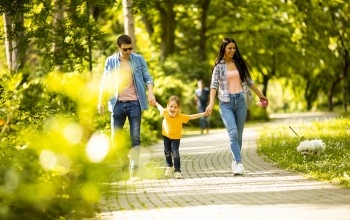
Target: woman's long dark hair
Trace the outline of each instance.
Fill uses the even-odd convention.
[[[225,50],[226,46],[230,43],[234,43],[236,48],[235,55],[234,53],[233,60],[235,63],[239,72],[242,82],[246,81],[246,77],[252,78],[251,77],[249,71],[250,67],[241,55],[239,51],[238,47],[234,39],[226,37],[225,37],[222,42],[219,53],[215,61],[213,68],[214,69],[217,64],[224,58]]]

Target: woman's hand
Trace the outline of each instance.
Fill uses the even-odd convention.
[[[211,88],[210,93],[210,97],[209,95],[210,100],[208,106],[207,106],[205,111],[206,115],[209,115],[210,116],[213,110],[214,106],[216,91],[216,89]]]
[[[261,107],[266,108],[269,104],[268,100],[265,96],[261,95],[259,98],[259,102],[257,102],[257,105]]]
[[[259,100],[262,102],[266,102],[264,101],[268,102],[268,99],[266,97],[262,95],[262,96],[259,97]]]
[[[210,116],[213,110],[214,104],[215,103],[208,103],[210,104],[206,107],[205,114]]]

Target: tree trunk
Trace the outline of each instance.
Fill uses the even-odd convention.
[[[86,19],[88,24],[87,25],[87,30],[88,34],[87,38],[88,48],[88,56],[89,70],[91,74],[92,72],[93,67],[92,56],[92,29],[90,23],[90,7],[89,2],[90,1],[86,0],[86,6],[87,4],[86,11]]]
[[[148,13],[146,11],[142,11],[142,20],[144,24],[150,39],[152,39],[153,33],[154,33],[154,29],[149,17]]]
[[[123,0],[122,2],[123,6],[124,24],[124,28],[125,34],[129,35],[131,37],[133,44],[133,51],[136,52],[137,52],[137,50],[134,24],[134,16],[132,12],[132,6],[133,0]]]
[[[307,79],[307,81],[305,91],[305,95],[304,95],[307,105],[307,110],[311,110],[312,106],[312,94],[313,92],[311,88],[312,85],[310,84],[312,84],[310,79]]]
[[[348,112],[347,109],[347,93],[346,89],[347,85],[347,81],[345,80],[344,79],[343,92],[343,103],[344,111],[347,112]]]
[[[267,97],[267,92],[268,86],[269,76],[267,75],[263,75],[263,85],[262,94]]]
[[[342,78],[341,76],[339,77],[334,81],[333,81],[329,92],[328,99],[328,105],[329,111],[333,111],[333,99],[334,91],[336,87],[336,86],[340,81],[341,83]]]
[[[4,25],[4,37],[6,50],[7,64],[9,70],[16,72],[20,69],[18,68],[23,67],[25,61],[25,53],[26,51],[24,35],[24,21],[23,16],[21,12],[17,12],[15,15],[11,15],[5,12],[3,15]]]
[[[346,113],[347,111],[347,102],[346,97],[347,99],[346,93],[347,95],[346,85],[346,81],[350,63],[349,56],[349,52],[347,48],[346,49],[346,44],[344,39],[346,36],[346,30],[344,33],[344,29],[339,29],[337,23],[340,21],[340,22],[344,28],[348,25],[341,19],[339,20],[336,15],[336,13],[335,9],[331,7],[330,10],[333,23],[333,27],[336,27],[341,46],[339,49],[340,54],[344,55],[343,56],[343,71],[342,75],[338,77],[336,81],[332,83],[332,90],[334,90],[336,85],[337,84],[343,80],[345,80],[344,84],[343,99],[344,109]],[[329,99],[329,106],[330,110],[333,110],[332,96],[330,96]],[[329,93],[333,95],[333,91],[329,91],[331,92]]]
[[[176,25],[174,7],[174,2],[172,1],[166,1],[163,8],[161,5],[162,4],[158,2],[156,6],[160,13],[161,21],[160,19],[161,25],[161,40],[160,44],[161,52],[160,56],[161,60],[165,60],[167,57],[175,52],[175,31]]]
[[[346,79],[348,74],[350,63],[349,54],[348,50],[345,49],[344,55],[344,59],[343,74],[344,78],[343,93],[343,99],[344,111],[347,112],[347,83],[348,83]]]
[[[62,53],[62,47],[64,40],[64,35],[62,35],[63,31],[62,30],[62,21],[64,17],[64,8],[63,4],[61,0],[54,0],[54,7],[55,9],[53,19],[53,35],[54,35],[53,39],[52,48],[53,54],[54,64],[57,69],[62,71],[63,65],[63,60],[64,56]]]
[[[11,39],[10,38],[12,30],[11,31],[12,21],[11,16],[6,13],[3,14],[4,25],[5,43],[6,50],[7,64],[8,68],[10,71],[14,70],[17,65],[17,56],[13,48],[15,48],[15,42]]]
[[[271,58],[272,62],[271,67],[271,76],[267,75],[263,74],[263,83],[262,94],[266,97],[267,97],[268,83],[268,82],[271,77],[276,75],[276,56],[273,52],[273,54]]]
[[[206,39],[207,25],[207,15],[210,3],[210,0],[203,0],[201,6],[202,10],[201,23],[200,37],[199,48],[199,59],[200,61],[204,61],[207,59],[206,50],[206,43],[207,37]]]

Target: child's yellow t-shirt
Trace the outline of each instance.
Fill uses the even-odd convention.
[[[164,110],[163,115],[162,115],[164,118],[162,124],[162,135],[163,135],[171,139],[181,139],[182,135],[182,125],[183,123],[187,123],[189,121],[190,117],[191,116],[179,113],[178,113],[176,117],[170,117],[168,113],[168,110]]]

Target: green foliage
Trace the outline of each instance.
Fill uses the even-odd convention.
[[[118,145],[99,158],[93,158],[95,147],[95,139],[105,143],[110,133],[110,115],[98,116],[96,110],[98,88],[105,58],[116,52],[116,37],[124,32],[122,1],[104,0],[99,1],[85,0],[57,1],[62,5],[54,5],[51,0],[5,0],[0,2],[0,14],[7,12],[11,18],[19,18],[23,13],[24,23],[11,23],[11,37],[22,36],[16,49],[26,50],[25,64],[18,73],[8,73],[2,69],[0,76],[0,204],[0,217],[14,219],[63,219],[82,218],[94,211],[94,206],[108,182],[125,177],[127,169],[127,154],[129,142],[127,132],[118,136]],[[349,25],[345,25],[349,17],[349,3],[345,1],[228,1],[223,4],[218,0],[211,0],[204,16],[205,8],[201,1],[177,0],[172,2],[175,18],[174,33],[165,31],[161,26],[161,11],[167,2],[134,0],[135,31],[137,52],[145,57],[155,81],[155,94],[158,102],[165,107],[170,94],[179,96],[182,102],[182,111],[187,114],[196,113],[193,96],[198,79],[203,79],[208,87],[211,79],[211,69],[222,39],[227,36],[235,38],[242,54],[251,66],[256,84],[266,86],[270,105],[266,110],[255,106],[255,99],[249,104],[251,120],[268,119],[268,113],[302,111],[328,105],[329,92],[334,83],[334,102],[339,104],[350,99],[346,94],[349,78],[344,69],[349,48]],[[341,153],[348,156],[345,149],[350,144],[337,131],[340,122],[331,128],[337,132],[332,136],[313,123],[320,131],[318,137],[323,139],[328,147],[326,153],[319,158],[310,158],[306,160],[294,151],[298,141],[295,137],[285,137],[288,129],[275,129],[270,139],[261,139],[267,143],[260,151],[271,155],[283,164],[292,164],[290,169],[303,170],[310,174],[349,185],[347,177],[348,162],[341,159]],[[157,141],[161,133],[161,118],[157,109],[150,107],[143,115],[141,135],[142,145],[146,146]],[[210,118],[211,127],[223,127],[217,100]],[[173,51],[163,62],[158,58],[168,45],[174,45]],[[5,68],[5,47],[0,46],[1,68]],[[175,34],[174,42],[164,42],[168,35]],[[64,8],[64,18],[56,20],[57,13]],[[105,152],[106,145],[99,145],[97,152]],[[346,130],[344,134],[348,139],[348,121],[344,119]],[[322,177],[327,170],[335,176]],[[190,121],[189,126],[198,126],[198,121]],[[5,38],[0,36],[0,43],[5,44]],[[337,86],[337,80],[342,81],[342,87]],[[303,131],[310,139],[313,135]]]
[[[98,84],[86,74],[82,75],[76,73],[64,74],[57,72],[51,72],[44,78],[36,78],[34,74],[23,73],[11,74],[5,73],[1,75],[0,122],[0,199],[1,206],[0,213],[0,218],[9,219],[79,219],[93,216],[95,209],[95,204],[100,200],[103,188],[113,180],[124,178],[127,171],[127,141],[123,136],[119,136],[117,149],[112,149],[108,136],[102,131],[109,128],[104,123],[105,118],[96,117],[96,106],[98,90]],[[23,80],[26,75],[26,81]]]
[[[2,0],[0,3],[0,15],[1,15],[5,12],[12,14],[13,14],[17,12],[15,11],[22,10],[26,7],[27,7],[31,6],[28,4],[31,3],[31,0]]]
[[[321,139],[326,145],[326,149],[324,153],[319,156],[302,156],[296,149],[300,142],[300,139],[296,137],[294,133],[285,125],[270,125],[263,128],[260,133],[260,138],[258,141],[258,153],[265,156],[280,168],[302,173],[316,179],[320,180],[329,181],[335,184],[340,185],[346,188],[350,188],[350,163],[349,159],[350,133],[350,118],[338,118],[326,121],[322,121],[309,123],[301,123],[292,126],[294,130],[306,140]]]

